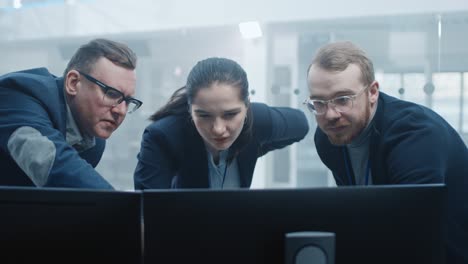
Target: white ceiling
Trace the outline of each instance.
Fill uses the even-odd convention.
[[[257,20],[262,23],[355,17],[387,15],[437,13],[468,10],[468,0],[398,0],[386,1],[366,0],[358,1],[336,0],[281,0],[233,0],[229,1],[217,0],[141,0],[137,1],[119,0],[23,0],[23,7],[19,9],[12,8],[13,0],[0,0],[0,41],[6,41],[71,37],[76,37],[140,32],[149,32],[180,29],[206,27],[236,24],[243,21]]]

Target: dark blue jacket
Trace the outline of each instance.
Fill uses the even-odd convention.
[[[112,189],[110,184],[94,170],[102,155],[105,145],[105,140],[96,138],[96,146],[83,152],[79,153],[66,142],[66,121],[67,115],[64,91],[63,78],[58,78],[49,73],[45,67],[18,72],[10,73],[0,77],[0,185],[23,186],[34,186],[33,183],[11,157],[7,144],[12,132],[21,127],[30,127],[38,131],[54,144],[56,153],[45,187],[66,187]],[[34,158],[34,152],[30,156]]]
[[[380,92],[377,110],[374,117],[369,155],[371,166],[372,183],[377,185],[388,184],[412,184],[445,183],[448,189],[449,253],[453,261],[464,259],[464,263],[468,263],[468,148],[457,132],[441,117],[433,111],[423,106],[397,99]],[[317,127],[315,135],[315,142],[318,153],[323,162],[333,173],[337,185],[352,185],[355,183],[348,180],[343,152],[343,147],[333,146],[323,132]],[[354,179],[354,172],[350,169],[351,178]],[[346,154],[347,164],[351,164],[349,158]]]
[[[169,116],[150,124],[144,132],[136,170],[134,175],[135,189],[165,188],[209,188],[208,158],[203,140],[190,120],[188,115],[180,115],[176,116]],[[241,187],[250,187],[256,162],[259,157],[274,149],[280,149],[304,138],[308,131],[308,124],[304,113],[296,109],[284,107],[270,107],[264,104],[252,103],[251,107],[253,115],[253,137],[237,156]]]

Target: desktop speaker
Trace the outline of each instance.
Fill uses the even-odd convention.
[[[285,264],[334,264],[335,260],[335,234],[331,232],[294,232],[290,233],[287,233],[285,237]]]

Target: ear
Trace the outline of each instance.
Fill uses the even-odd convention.
[[[79,73],[75,70],[71,70],[66,74],[64,83],[65,89],[66,94],[70,96],[74,96],[78,93],[79,87],[79,80],[80,82]]]
[[[379,83],[376,81],[374,81],[369,87],[369,99],[372,104],[377,102],[379,95]]]

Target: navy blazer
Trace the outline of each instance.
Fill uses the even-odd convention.
[[[174,188],[209,188],[208,158],[204,142],[191,121],[188,114],[174,116],[169,116],[152,123],[145,129],[141,144],[141,149],[138,155],[138,162],[134,176],[135,189]],[[304,138],[308,131],[308,123],[303,111],[286,107],[272,107],[259,103],[251,103],[250,107],[253,114],[252,139],[240,152],[237,157],[241,187],[250,187],[256,162],[259,157],[274,149],[280,149]]]
[[[372,184],[409,184],[444,183],[446,176],[465,178],[468,167],[468,152],[465,144],[458,133],[441,117],[433,111],[423,106],[397,99],[380,92],[377,110],[374,116],[369,155],[371,166]],[[354,181],[350,183],[347,175],[343,151],[345,147],[332,145],[321,129],[317,127],[314,138],[318,154],[326,166],[331,170],[338,185],[354,185]],[[354,172],[350,169],[351,178],[354,179]],[[352,164],[347,154],[348,164]]]
[[[371,167],[372,182],[376,185],[387,184],[415,184],[446,183],[448,190],[448,202],[450,242],[451,246],[449,254],[463,256],[468,261],[468,150],[466,145],[457,132],[439,115],[426,107],[392,97],[380,92],[377,110],[374,116],[370,146],[369,156]],[[345,164],[347,158],[347,164],[351,164],[348,154],[343,156],[344,147],[332,145],[321,129],[317,127],[315,134],[315,142],[318,154],[327,167],[331,170],[338,185],[354,185],[354,174],[352,168],[348,173],[350,173],[352,182],[346,177],[347,173]],[[448,263],[459,263],[455,260]]]
[[[0,185],[27,186],[34,186],[33,182],[22,170],[10,156],[7,144],[11,134],[21,127],[29,127],[37,131],[55,145],[55,159],[50,169],[45,187],[67,187],[90,188],[111,189],[112,187],[106,180],[93,169],[98,163],[101,158],[105,145],[105,140],[96,138],[96,146],[80,153],[66,142],[66,123],[67,113],[64,92],[64,85],[63,78],[59,78],[51,74],[45,67],[18,72],[10,73],[0,77],[0,169],[1,173]],[[34,152],[30,156],[34,159]]]

